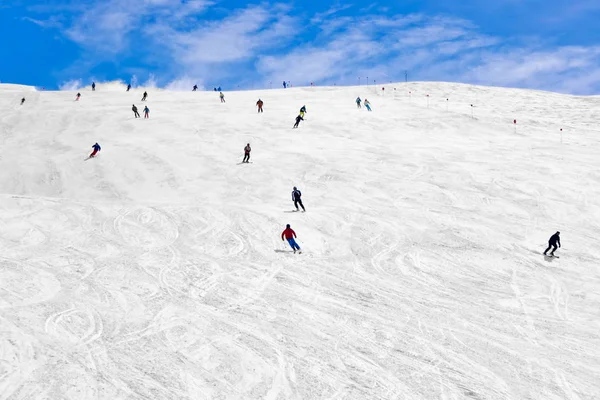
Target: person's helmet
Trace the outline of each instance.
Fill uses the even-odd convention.
[[[293,190],[297,190],[297,186],[296,188],[294,185]]]
[[[289,228],[290,228],[290,224],[287,224],[286,227]]]
[[[560,234],[560,232],[558,231],[555,233]]]

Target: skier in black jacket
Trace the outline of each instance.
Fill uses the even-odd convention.
[[[557,243],[559,248],[561,247],[560,238],[560,232],[557,231],[555,234],[550,237],[549,241],[549,245],[547,249],[542,253],[546,256],[548,251],[552,248],[553,248],[550,254],[550,256],[554,256],[554,253],[557,249]]]
[[[296,119],[296,121],[293,127],[294,128],[298,128],[299,124],[301,120],[304,120],[302,116],[300,115],[298,115]]]
[[[304,213],[306,211],[301,199],[302,193],[301,195],[301,191],[296,188],[298,187],[293,187],[292,198],[293,201],[296,208],[296,211],[299,211],[298,205],[299,205],[303,208],[302,209]]]

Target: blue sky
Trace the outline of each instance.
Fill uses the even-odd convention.
[[[226,89],[280,86],[284,79],[296,85],[357,84],[359,76],[363,85],[366,76],[378,82],[403,81],[406,69],[410,80],[437,80],[540,89],[579,94],[600,94],[600,0],[545,1],[533,0],[461,0],[370,2],[305,1],[301,2],[247,2],[228,0],[101,0],[0,0],[0,81],[32,85],[54,89],[105,81],[120,80],[187,90],[195,83],[203,87],[221,86]]]

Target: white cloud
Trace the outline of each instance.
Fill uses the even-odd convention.
[[[80,79],[76,79],[78,80],[72,80],[64,82],[59,85],[59,90],[64,91],[74,91],[78,90],[83,87],[82,80]]]
[[[187,76],[183,76],[172,81],[168,83],[165,87],[165,89],[175,91],[191,91],[194,85],[198,85],[198,90],[204,90],[204,86],[201,80],[191,78]]]
[[[151,65],[153,71],[160,71],[156,77],[151,76],[144,85],[155,86],[158,82],[169,82],[168,87],[187,90],[196,83],[207,82],[213,85],[233,86],[237,84],[248,86],[261,82],[289,80],[297,86],[315,82],[319,84],[355,84],[358,76],[382,80],[402,80],[406,69],[413,79],[439,80],[537,88],[582,93],[600,92],[600,86],[596,65],[600,65],[600,55],[596,46],[580,46],[552,47],[548,38],[503,38],[484,34],[471,21],[447,16],[428,16],[423,14],[389,15],[374,6],[357,16],[350,16],[344,13],[350,6],[341,4],[311,16],[302,16],[292,7],[278,3],[262,3],[228,11],[217,20],[212,16],[224,13],[204,14],[213,4],[212,0],[142,0],[142,5],[118,0],[95,1],[87,8],[70,8],[77,16],[69,22],[53,16],[54,20],[30,19],[32,23],[48,27],[64,26],[64,34],[85,49],[85,61],[70,68],[70,74],[86,76],[96,63],[109,62],[119,65],[121,58],[134,54],[141,65]],[[145,76],[146,72],[137,68],[123,71]],[[595,7],[593,2],[586,0],[586,9]]]

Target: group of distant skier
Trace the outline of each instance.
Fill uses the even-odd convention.
[[[369,112],[372,111],[370,106],[370,102],[365,98],[364,103],[365,107]],[[360,97],[357,97],[356,101],[357,107],[358,109],[362,108],[361,105],[362,101]]]
[[[134,103],[132,106],[132,110],[134,113],[134,117],[137,118],[141,118],[139,113],[138,112],[138,108],[137,108]],[[143,110],[144,114],[144,118],[147,119],[149,118],[149,109],[146,105]]]
[[[295,232],[288,223],[285,230],[281,234],[282,241],[286,239],[294,253],[302,251],[300,247],[295,240],[297,237]],[[561,247],[560,238],[560,232],[557,232],[549,238],[548,248],[543,253],[544,256],[559,257],[554,255],[556,250]],[[292,200],[297,212],[302,208],[302,212],[306,211],[302,201],[302,192],[294,185],[292,193]],[[303,121],[307,110],[304,104],[300,109],[298,116],[296,118],[293,128],[298,128],[300,121]],[[356,103],[358,109],[362,108],[363,103],[367,111],[372,111],[370,103],[366,98],[364,102],[357,96]],[[244,157],[242,163],[249,163],[250,159],[251,147],[249,142],[244,148]],[[100,144],[96,143],[92,146],[93,151],[88,158],[94,158],[101,149]],[[262,113],[264,102],[259,98],[256,104],[258,109],[258,113]],[[134,103],[132,109],[135,118],[141,118],[137,108]],[[218,90],[221,103],[225,103],[225,97],[219,86]],[[144,108],[144,118],[149,118],[149,109],[146,105]],[[141,101],[146,101],[148,96],[148,92],[144,92]],[[81,94],[77,93],[75,101],[79,101]],[[92,91],[95,91],[96,84],[92,82]],[[22,97],[21,106],[25,103],[26,99]],[[197,91],[198,87],[194,84],[193,91]],[[132,88],[128,83],[127,92]],[[287,87],[287,83],[284,81],[282,86]],[[550,255],[546,254],[551,250]]]

